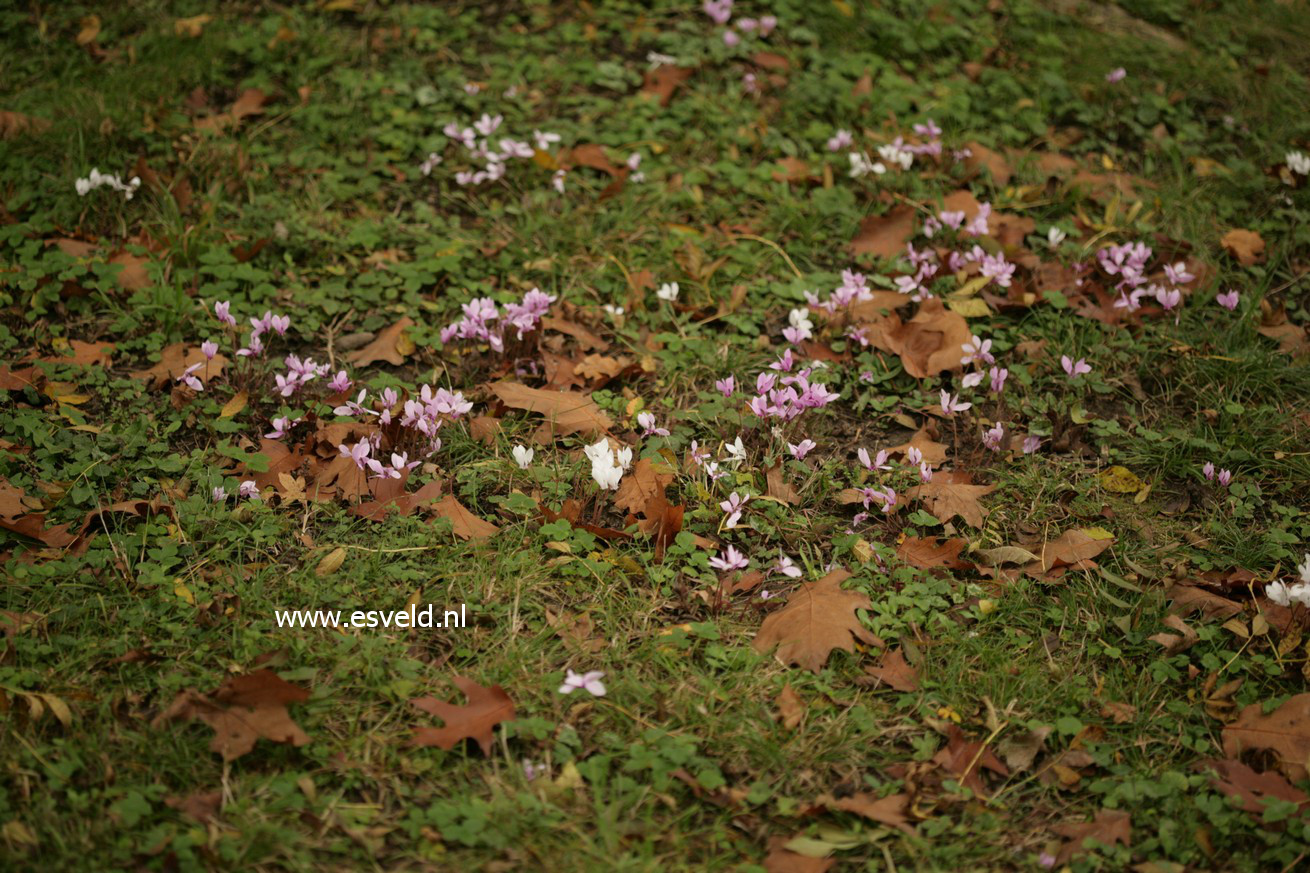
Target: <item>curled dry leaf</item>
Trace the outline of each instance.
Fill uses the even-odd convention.
[[[1275,772],[1258,772],[1239,761],[1230,759],[1202,762],[1202,767],[1212,770],[1211,784],[1227,796],[1238,798],[1242,809],[1256,815],[1264,815],[1268,801],[1275,799],[1295,804],[1301,814],[1310,808],[1310,796],[1289,784],[1281,775]]]
[[[803,585],[791,594],[786,605],[766,617],[752,644],[755,651],[763,653],[777,647],[775,657],[784,664],[794,664],[818,673],[835,648],[854,653],[856,642],[882,646],[882,641],[862,625],[856,613],[857,609],[870,609],[872,605],[867,596],[859,592],[841,590],[841,583],[852,575],[846,570],[837,569],[815,582]]]
[[[949,538],[939,541],[934,537],[907,537],[897,546],[897,555],[907,563],[920,569],[931,569],[939,567],[946,567],[950,569],[967,569],[971,564],[959,558],[960,553],[968,543],[964,538]]]
[[[441,719],[445,725],[439,728],[426,726],[417,727],[410,744],[416,746],[436,746],[449,750],[462,740],[471,739],[477,742],[485,756],[491,754],[494,741],[494,727],[515,717],[515,708],[509,696],[500,685],[486,687],[467,677],[456,676],[451,680],[467,697],[468,703],[459,705],[431,697],[414,698],[409,702],[419,709]]]

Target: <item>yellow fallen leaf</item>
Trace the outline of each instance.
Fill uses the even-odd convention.
[[[92,14],[81,19],[80,24],[81,28],[75,38],[78,45],[86,45],[96,40],[101,30],[101,21],[98,15]]]
[[[316,568],[315,575],[320,578],[327,576],[337,571],[342,565],[346,556],[346,550],[341,547],[337,547],[322,558]]]
[[[195,605],[195,599],[194,595],[186,585],[180,580],[176,580],[174,588],[174,594],[181,599],[193,606]]]
[[[243,390],[234,395],[221,409],[219,418],[224,419],[231,418],[243,410],[246,406],[248,402],[248,396],[247,392]]]
[[[1116,465],[1101,472],[1099,479],[1102,488],[1110,492],[1125,494],[1138,492],[1143,486],[1142,481],[1132,472],[1125,467]]]

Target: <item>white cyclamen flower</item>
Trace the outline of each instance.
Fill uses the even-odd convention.
[[[512,450],[512,454],[515,461],[521,469],[527,469],[534,458],[535,450],[519,445],[515,445]]]

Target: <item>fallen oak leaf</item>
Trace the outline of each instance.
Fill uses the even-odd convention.
[[[918,671],[907,662],[901,649],[897,648],[885,653],[878,664],[866,667],[865,671],[874,681],[874,688],[880,683],[902,692],[913,692],[919,689]]]
[[[1010,775],[1008,769],[983,742],[966,740],[960,728],[952,723],[949,729],[947,746],[938,751],[932,760],[950,773],[963,784],[980,796],[985,796],[986,791],[979,772],[985,768],[1003,777]]]
[[[783,726],[792,731],[801,724],[806,710],[806,706],[803,700],[790,684],[786,684],[776,699],[776,703]]]
[[[515,717],[515,709],[512,701],[500,684],[486,687],[469,678],[456,675],[451,680],[469,700],[465,705],[458,705],[431,697],[412,698],[409,702],[419,709],[441,719],[445,725],[440,728],[423,726],[416,728],[410,745],[423,747],[434,746],[449,750],[462,740],[471,739],[477,742],[484,755],[491,755],[494,741],[494,727]]]
[[[491,391],[508,407],[543,414],[547,420],[538,430],[534,438],[537,442],[544,442],[546,438],[580,432],[590,435],[597,435],[608,431],[613,422],[588,395],[574,392],[564,392],[535,389],[513,382],[499,382],[490,386]]]
[[[448,495],[439,501],[430,505],[430,510],[437,516],[448,519],[452,525],[452,532],[461,539],[480,541],[493,536],[500,531],[497,526],[474,515],[452,495]]]
[[[906,498],[923,500],[928,512],[944,524],[958,516],[971,526],[979,528],[983,525],[984,511],[978,500],[996,489],[993,485],[974,485],[970,474],[959,471],[942,471],[934,474],[932,481],[907,489]]]
[[[667,107],[678,87],[693,74],[694,69],[668,64],[662,64],[645,72],[642,93],[658,100],[660,106]]]
[[[851,255],[872,254],[885,258],[893,258],[905,253],[905,244],[915,233],[916,211],[908,205],[898,204],[883,214],[867,216],[862,220],[855,236],[849,245]]]
[[[1237,798],[1241,809],[1254,814],[1264,814],[1269,801],[1274,799],[1294,804],[1298,807],[1298,813],[1303,813],[1310,805],[1310,796],[1289,784],[1284,777],[1275,772],[1258,772],[1237,760],[1211,760],[1200,763],[1199,767],[1212,769],[1211,784],[1227,796]]]
[[[1071,529],[1065,531],[1055,540],[1044,543],[1039,558],[1042,572],[1046,572],[1057,566],[1071,566],[1077,569],[1088,569],[1096,565],[1090,561],[1114,543],[1114,537],[1099,528]]]
[[[381,360],[394,365],[401,365],[408,356],[413,353],[416,347],[405,331],[416,323],[407,316],[379,332],[374,340],[346,357],[348,361],[357,366],[364,366]]]
[[[1063,864],[1072,858],[1074,854],[1084,849],[1086,841],[1090,839],[1106,846],[1120,845],[1129,846],[1131,838],[1131,818],[1128,812],[1117,810],[1104,809],[1099,811],[1091,822],[1061,824],[1052,828],[1053,832],[1068,839],[1057,855],[1057,864]]]
[[[786,605],[766,617],[752,643],[753,649],[761,654],[777,647],[775,657],[784,664],[794,664],[818,673],[835,648],[854,653],[856,642],[882,646],[882,640],[863,626],[856,614],[857,609],[870,609],[872,605],[868,597],[861,592],[841,590],[841,583],[852,576],[848,570],[836,569],[815,582],[803,585],[790,596]]]
[[[1267,715],[1261,703],[1253,703],[1242,709],[1236,721],[1223,727],[1222,742],[1224,754],[1235,759],[1242,751],[1254,749],[1273,751],[1277,756],[1283,770],[1292,780],[1299,781],[1307,777],[1306,762],[1310,760],[1310,693],[1302,693],[1289,698]]]
[[[971,566],[968,561],[961,560],[959,555],[968,543],[964,538],[946,538],[939,543],[937,537],[907,537],[897,546],[897,556],[909,564],[920,569],[931,569],[939,567],[946,567],[950,569],[965,569]]]
[[[662,518],[664,508],[667,504],[664,496],[666,487],[674,480],[674,472],[662,463],[657,466],[650,458],[641,458],[624,477],[614,495],[614,504],[619,508],[631,513],[644,515],[652,519]]]
[[[865,793],[857,793],[846,797],[837,798],[827,794],[821,795],[814,801],[815,805],[824,808],[854,813],[875,822],[893,827],[906,833],[915,833],[909,818],[911,799],[908,794],[895,794],[884,797],[878,797]]]
[[[187,344],[180,342],[165,347],[161,352],[159,363],[145,369],[131,372],[132,378],[148,380],[151,387],[157,389],[177,380],[190,367],[197,364],[202,365],[192,373],[205,384],[222,374],[228,362],[224,355],[218,354],[212,359],[207,359],[199,344],[187,348]]]
[[[157,727],[174,720],[201,720],[216,732],[209,746],[229,762],[251,751],[259,739],[299,746],[307,745],[311,739],[290,717],[287,705],[308,700],[309,692],[282,679],[266,668],[251,673],[230,678],[211,696],[201,694],[192,689],[181,692],[171,705],[153,720],[152,726]]]
[[[1258,233],[1243,229],[1231,229],[1221,239],[1221,244],[1227,252],[1238,260],[1241,265],[1249,267],[1262,262],[1265,256],[1265,242]]]

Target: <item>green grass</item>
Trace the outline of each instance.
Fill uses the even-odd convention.
[[[1301,4],[1124,0],[1125,16],[1073,16],[1054,3],[945,1],[737,4],[735,17],[775,12],[780,28],[746,52],[731,51],[695,4],[191,3],[60,4],[0,11],[0,108],[49,122],[0,144],[0,358],[14,370],[72,340],[117,343],[110,366],[48,366],[44,387],[0,391],[0,474],[52,523],[79,526],[96,506],[159,497],[170,514],[107,514],[85,551],[50,549],[14,532],[0,534],[0,869],[327,869],[766,870],[771,841],[805,835],[842,870],[1040,870],[1063,846],[1057,828],[1115,809],[1132,815],[1131,843],[1069,852],[1069,870],[1295,870],[1310,853],[1310,824],[1285,802],[1253,815],[1231,804],[1203,769],[1221,754],[1224,719],[1209,690],[1239,678],[1232,704],[1280,701],[1305,689],[1304,627],[1243,636],[1219,622],[1188,616],[1195,644],[1166,652],[1167,585],[1215,570],[1291,580],[1310,539],[1310,369],[1257,328],[1309,324],[1310,187],[1278,178],[1285,151],[1310,147],[1310,29]],[[926,209],[958,187],[1037,224],[1026,246],[1045,262],[1093,261],[1101,244],[1139,240],[1207,266],[1177,315],[1115,328],[1077,314],[1077,286],[968,321],[1009,369],[1003,420],[1044,440],[1035,456],[989,453],[979,439],[1000,409],[981,386],[967,415],[934,418],[939,390],[961,391],[959,373],[914,379],[896,356],[817,326],[837,359],[818,375],[842,400],[772,432],[743,407],[759,374],[781,353],[788,312],[860,268],[876,290],[892,289],[897,262],[847,253],[862,219],[899,202]],[[210,501],[279,415],[304,415],[311,403],[227,376],[192,398],[133,379],[170,345],[221,336],[207,306],[228,299],[242,322],[267,310],[294,316],[273,350],[342,363],[347,337],[413,319],[405,363],[347,368],[370,392],[429,384],[461,390],[501,427],[485,442],[456,422],[412,484],[433,481],[500,532],[477,544],[426,513],[365,522],[343,501]],[[550,313],[585,326],[631,364],[592,395],[636,457],[677,466],[667,497],[686,508],[682,532],[659,560],[651,537],[609,541],[539,514],[579,499],[585,521],[622,529],[625,515],[596,490],[577,435],[542,445],[528,471],[510,459],[540,419],[495,407],[485,384],[507,377],[539,386],[551,352],[578,360],[596,350],[536,335],[523,362],[438,337],[472,297],[513,301],[534,285],[560,298]],[[903,693],[869,681],[879,647],[834,653],[819,673],[785,666],[750,643],[796,584],[772,575],[757,592],[721,597],[704,538],[741,547],[761,570],[786,553],[811,581],[842,565],[871,604],[860,620],[919,669],[919,689]],[[854,524],[840,490],[894,481],[862,471],[854,452],[897,444],[934,420],[952,468],[993,486],[982,525],[932,516],[902,492],[897,512]],[[637,151],[648,179],[602,199],[608,176],[578,167],[557,195],[546,167],[516,162],[504,182],[464,189],[453,182],[463,160],[440,130],[502,112],[508,136],[555,130],[566,145],[601,144],[616,164]],[[289,713],[312,741],[300,747],[264,740],[225,763],[204,724],[158,718],[188,688],[204,693],[264,666],[310,694]],[[823,142],[845,127],[869,150],[931,117],[943,128],[947,153],[970,142],[1014,155],[1008,184],[948,162],[856,181]],[[517,715],[496,729],[492,751],[412,747],[413,729],[439,723],[408,702],[426,696],[459,702],[454,675],[505,688]],[[274,609],[400,609],[411,601],[468,605],[470,627],[443,631],[280,629]],[[1046,580],[973,566],[984,549],[1041,546],[1072,528],[1100,528],[1115,538],[1092,567]],[[981,794],[935,763],[954,727],[991,750],[1049,728],[1034,766],[985,775]],[[1145,179],[1133,197],[1101,197],[1051,181],[1024,156],[1050,152]],[[724,531],[719,503],[732,491],[765,494],[765,462],[806,436],[819,444],[807,461],[783,466],[800,502],[753,500],[743,529]],[[818,796],[909,794],[913,835],[816,804]],[[896,550],[913,536],[963,537],[967,568],[916,570]],[[693,439],[712,452],[741,434],[752,458],[716,484],[682,465]],[[665,108],[638,93],[653,50],[696,68]],[[78,198],[73,182],[90,170],[159,176],[128,203],[107,189]],[[1242,267],[1219,244],[1230,228],[1257,230],[1269,246],[1265,263]],[[215,132],[196,127],[253,87],[267,95],[262,111]],[[557,693],[567,670],[604,670],[607,696]],[[125,288],[108,255],[143,258],[148,285]],[[1150,490],[1113,494],[1101,475],[1125,466]],[[789,687],[805,705],[799,726],[784,726],[777,699]],[[220,792],[212,821],[187,813],[183,799]],[[634,415],[649,409],[671,436],[640,438]],[[813,182],[774,178],[786,157],[805,160]],[[1263,602],[1231,590],[1245,632]],[[1071,384],[1060,355],[1088,358],[1094,372]],[[1207,460],[1234,473],[1230,490],[1204,481]],[[211,14],[197,38],[178,34],[175,19]],[[102,246],[90,259],[62,253],[61,238]],[[1054,222],[1072,232],[1057,255],[1042,240]],[[682,286],[677,312],[653,294],[667,280]],[[583,615],[594,644],[556,630]],[[93,12],[102,29],[91,46],[74,41]],[[1242,295],[1231,315],[1213,297],[1230,287]],[[740,386],[730,401],[713,384],[731,372]],[[787,66],[749,63],[755,49],[776,53]],[[446,158],[428,178],[417,167],[432,150]],[[1263,771],[1279,762],[1256,753],[1242,759]],[[37,621],[8,635],[11,612]],[[248,405],[219,415],[239,387]]]

